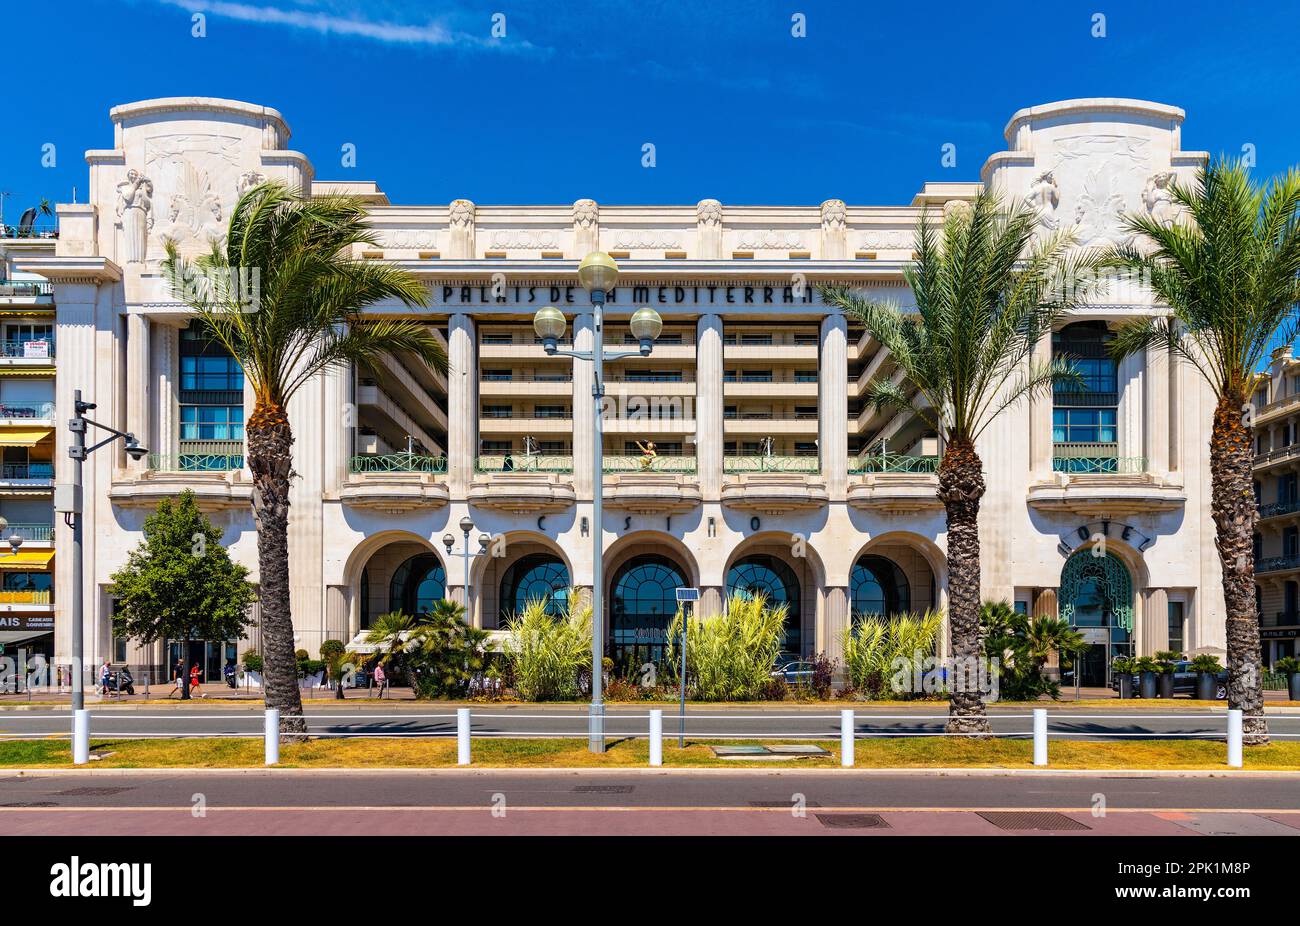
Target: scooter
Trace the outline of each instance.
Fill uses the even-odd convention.
[[[236,674],[236,669],[234,665],[226,665],[223,670],[223,675],[229,688],[236,689],[237,685]]]

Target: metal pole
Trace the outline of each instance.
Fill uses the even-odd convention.
[[[594,415],[593,438],[593,580],[592,683],[589,725],[589,750],[594,753],[604,753],[602,681],[604,632],[603,597],[603,420],[603,308],[606,293],[595,288],[591,293],[593,312],[593,405]]]
[[[72,541],[70,571],[72,577],[70,611],[73,670],[71,704],[73,712],[84,710],[84,667],[83,598],[83,537],[81,496],[86,425],[81,407],[82,395],[81,390],[74,390],[74,416],[69,423],[71,434],[71,444],[69,455],[71,459],[72,510]]]
[[[682,653],[681,668],[680,691],[679,724],[679,748],[684,748],[685,716],[686,688],[687,659],[686,652],[687,645],[688,607],[683,604],[683,615],[681,645]]]
[[[1240,769],[1243,765],[1243,711],[1239,709],[1230,709],[1227,713],[1227,766]]]
[[[1046,709],[1035,708],[1032,712],[1033,716],[1033,765],[1038,766],[1048,766],[1047,714]]]
[[[73,763],[79,765],[89,763],[89,712],[83,708],[73,711]]]
[[[463,551],[465,598],[466,620],[468,624],[472,625],[472,601],[470,585],[470,566],[469,543],[469,532],[464,530],[464,547]]]

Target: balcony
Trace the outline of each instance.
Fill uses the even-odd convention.
[[[43,482],[53,480],[54,476],[54,466],[52,462],[36,461],[24,463],[5,463],[0,466],[0,478],[7,482],[16,481],[24,481]]]
[[[16,225],[0,225],[0,238],[9,239],[46,239],[53,240],[59,237],[58,221],[49,222],[38,222]]]
[[[1146,472],[1146,460],[1142,457],[1119,457],[1117,443],[1058,443],[1053,444],[1053,471],[1061,473],[1115,473],[1130,474]]]
[[[562,398],[569,399],[572,395],[572,377],[570,372],[541,374],[512,372],[508,374],[496,373],[483,374],[480,379],[479,391],[481,397],[488,398],[500,396],[505,397],[530,396]]]
[[[53,422],[55,418],[55,406],[53,402],[41,403],[0,403],[0,424],[17,424],[33,422]]]
[[[469,503],[478,507],[518,514],[541,514],[562,511],[574,505],[576,498],[572,479],[573,456],[532,454],[524,456],[502,455],[480,456],[476,462],[476,473],[467,495]]]
[[[1300,555],[1293,554],[1258,559],[1255,566],[1255,573],[1260,574],[1288,571],[1300,569]]]
[[[53,284],[47,281],[24,281],[0,280],[0,300],[8,303],[20,300],[28,300],[45,302],[51,300],[53,293]]]
[[[179,442],[177,454],[152,453],[148,456],[146,469],[142,472],[119,470],[108,494],[114,504],[128,508],[152,509],[164,498],[173,498],[186,489],[192,490],[199,508],[207,513],[251,506],[252,482],[246,471],[244,446],[241,441],[187,441]]]
[[[50,589],[43,590],[0,590],[0,606],[26,605],[53,606],[53,594]]]
[[[851,458],[848,462],[849,481],[847,497],[848,504],[855,509],[893,515],[915,513],[943,509],[937,496],[938,480],[936,473],[939,460],[938,456],[913,456],[898,454],[880,453]]]
[[[1056,444],[1054,450],[1052,480],[1032,484],[1028,487],[1027,502],[1034,509],[1046,512],[1063,512],[1100,519],[1178,510],[1186,504],[1187,494],[1184,486],[1161,475],[1148,472],[1146,458],[1104,455],[1115,448],[1114,444]]]
[[[350,507],[396,514],[439,508],[447,504],[450,496],[446,483],[447,457],[400,452],[380,455],[357,455],[350,458],[348,483],[340,489],[339,499]]]
[[[41,544],[52,543],[54,538],[54,527],[52,523],[17,523],[11,522],[6,529],[0,540],[5,539],[9,536],[16,534],[26,542]]]
[[[817,508],[829,502],[825,482],[821,477],[819,457],[812,455],[730,455],[724,457],[724,484],[721,495],[723,504],[734,509],[775,515],[792,511]]]
[[[476,463],[476,473],[487,473],[533,472],[571,474],[574,468],[574,458],[570,455],[533,454],[528,455],[499,454],[479,456]]]
[[[608,508],[638,514],[671,514],[690,510],[702,502],[697,475],[697,459],[693,456],[667,454],[654,456],[616,454],[606,454],[603,458],[603,498]]]
[[[736,435],[751,436],[784,436],[817,438],[819,431],[818,416],[814,413],[781,417],[763,413],[742,413],[738,415],[724,415],[724,436],[731,437]]]
[[[179,442],[179,453],[175,455],[154,453],[148,456],[148,468],[161,472],[221,472],[242,469],[244,465],[244,447],[242,441],[183,441]]]
[[[36,368],[46,367],[53,368],[53,361],[56,355],[54,338],[38,339],[25,339],[0,341],[0,362],[5,366],[23,368],[31,367]]]
[[[1292,499],[1294,500],[1281,501],[1260,506],[1258,515],[1260,520],[1292,514],[1300,510],[1300,499]]]
[[[1294,443],[1290,445],[1280,447],[1255,455],[1252,462],[1253,467],[1257,470],[1266,469],[1281,464],[1290,464],[1300,458],[1300,443]]]

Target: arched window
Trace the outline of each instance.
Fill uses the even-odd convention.
[[[1110,682],[1110,663],[1116,656],[1133,656],[1134,598],[1131,574],[1121,560],[1111,553],[1096,557],[1092,548],[1078,551],[1067,560],[1062,571],[1058,596],[1061,616],[1073,627],[1081,629],[1091,646],[1078,660],[1078,683],[1088,686],[1107,686]]]
[[[780,559],[770,555],[756,554],[739,559],[728,571],[727,580],[728,596],[737,593],[752,595],[762,593],[771,606],[787,605],[783,649],[784,654],[796,656],[802,655],[801,623],[800,614],[801,592],[799,583],[792,569]]]
[[[435,603],[446,598],[446,577],[444,568],[435,553],[420,553],[406,560],[394,573],[390,584],[389,611],[399,610],[412,615],[430,611]]]
[[[850,601],[850,614],[854,621],[867,616],[891,617],[910,611],[910,587],[903,572],[894,562],[884,557],[875,555],[864,555],[857,560],[851,572]]]
[[[570,581],[569,572],[563,561],[553,554],[545,553],[535,553],[523,556],[505,570],[500,585],[500,605],[503,623],[522,612],[527,602],[531,600],[548,600],[548,612],[558,616],[567,610]]]
[[[689,586],[683,569],[667,558],[656,554],[643,554],[631,558],[618,569],[611,582],[610,620],[611,656],[619,666],[631,659],[636,665],[662,660],[667,629],[677,611],[676,588]]]

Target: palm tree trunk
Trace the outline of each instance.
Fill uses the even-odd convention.
[[[298,680],[290,599],[287,535],[293,436],[285,410],[259,401],[246,427],[247,451],[255,488],[253,504],[257,526],[260,579],[261,632],[266,707],[280,710],[282,733],[305,733],[306,729]]]
[[[1253,537],[1257,512],[1252,483],[1252,454],[1250,429],[1243,421],[1244,396],[1223,396],[1216,405],[1210,445],[1211,503],[1222,574],[1226,614],[1226,637],[1229,708],[1243,710],[1243,742],[1248,745],[1268,745],[1269,739],[1263,708],[1261,649],[1255,595]]]
[[[982,691],[976,681],[984,675],[979,670],[983,653],[979,620],[980,598],[980,546],[977,522],[981,497],[985,491],[981,462],[971,441],[964,439],[948,444],[938,470],[939,498],[945,506],[947,524],[948,612],[955,680],[950,697],[947,733],[990,733]]]

